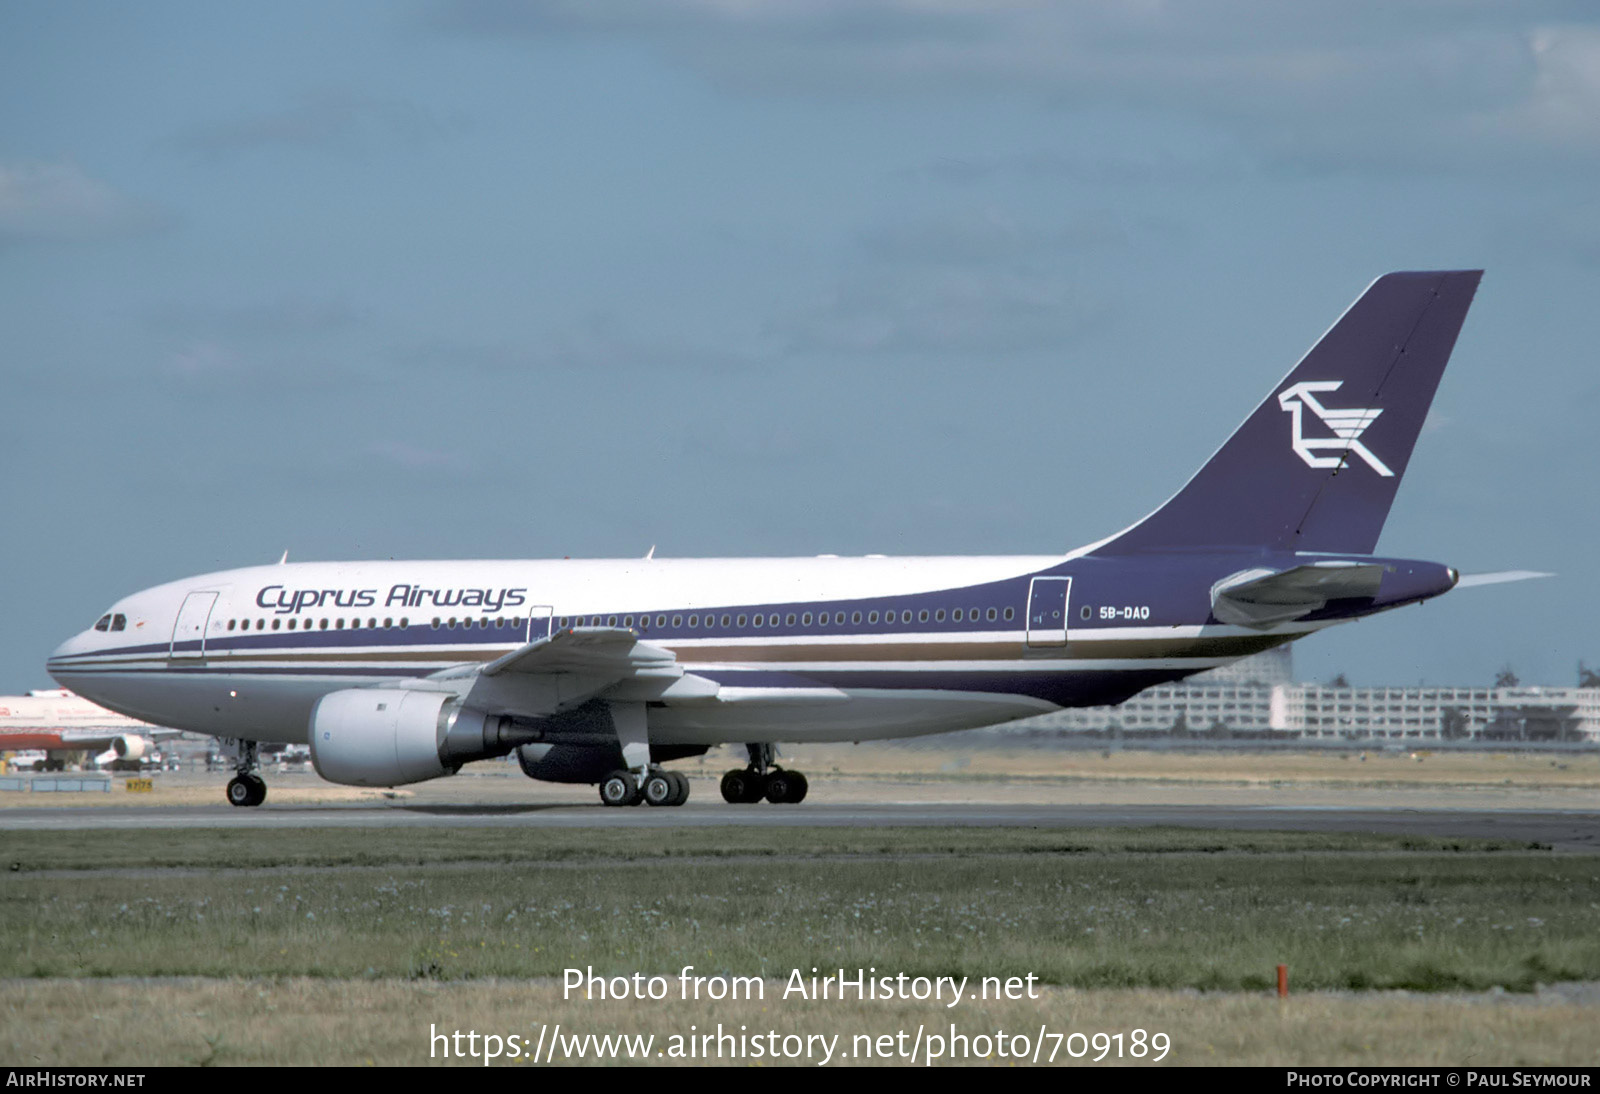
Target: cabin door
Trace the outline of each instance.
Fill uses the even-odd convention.
[[[1072,578],[1062,577],[1036,577],[1031,581],[1027,618],[1026,642],[1029,647],[1064,647],[1067,643],[1067,611]]]
[[[205,641],[209,617],[218,596],[217,592],[196,592],[188,595],[179,611],[172,636],[169,654],[170,659],[201,658],[205,656]]]

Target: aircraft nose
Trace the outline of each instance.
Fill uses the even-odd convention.
[[[57,674],[61,670],[69,667],[75,658],[89,650],[89,644],[86,631],[65,640],[52,652],[47,661],[47,671],[59,684],[61,681]]]

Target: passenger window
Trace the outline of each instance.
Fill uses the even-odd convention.
[[[742,628],[746,626],[747,618],[745,615],[741,614],[738,617],[738,626]]]
[[[846,618],[845,613],[841,611],[835,614],[835,625],[843,625]]]
[[[777,627],[779,622],[779,616],[775,613],[768,616],[768,625],[771,627]],[[793,622],[793,617],[791,616],[789,621]]]
[[[867,618],[869,624],[876,624],[878,621],[878,611],[870,611]]]
[[[367,624],[368,628],[375,628],[377,624],[376,618],[369,618],[368,622]]]
[[[908,623],[911,621],[912,615],[910,610],[906,610],[902,612],[902,623]]]
[[[788,613],[785,620],[785,625],[792,627],[796,621],[796,617],[794,613]],[[807,621],[809,624],[809,616]]]
[[[403,629],[408,626],[408,617],[402,617],[400,620],[399,626]]]
[[[436,630],[441,628],[442,622],[439,617],[434,617],[431,622],[431,627]]]
[[[721,624],[725,629],[731,625],[731,618],[728,614],[721,617]]]
[[[858,611],[852,613],[851,623],[859,625],[861,621],[861,613]]]
[[[658,629],[665,626],[666,617],[663,615],[657,615],[655,619],[655,625]]]
[[[325,618],[320,620],[320,624],[319,629],[323,630],[327,630],[329,627],[329,620]]]
[[[996,609],[991,607],[987,611],[987,618],[990,622],[996,620],[997,616]]]
[[[963,621],[963,611],[960,609],[955,609],[952,613],[953,622],[959,622]]]
[[[812,613],[807,612],[802,615],[802,624],[809,627],[812,623]]]
[[[920,610],[918,616],[919,622],[927,622],[929,617],[927,610]]]
[[[271,630],[276,631],[280,629],[281,621],[277,619],[272,620]]]
[[[1008,606],[1004,611],[1004,620],[1011,621],[1014,617],[1014,609]]]
[[[763,626],[764,617],[758,614],[753,617],[753,623],[756,628],[759,628]]]
[[[393,627],[393,622],[392,618],[385,618],[383,626],[387,629]]]
[[[227,622],[227,629],[230,633],[235,630],[236,621],[231,619]]]
[[[935,621],[942,623],[945,619],[945,609],[940,609],[935,612]]]
[[[682,623],[682,615],[674,615],[672,618],[672,625],[675,629],[681,627]],[[690,626],[694,626],[694,620],[691,616],[690,622]]]
[[[292,618],[288,620],[287,629],[292,631],[292,630],[296,629],[296,620]]]
[[[693,614],[689,616],[688,623],[689,627],[694,629],[698,624],[698,616]]]

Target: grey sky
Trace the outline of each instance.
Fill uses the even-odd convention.
[[[617,556],[855,553],[1002,553],[1065,550],[1127,525],[1171,494],[1370,280],[1389,269],[1482,266],[1488,271],[1379,549],[1475,569],[1555,569],[1556,580],[1474,590],[1300,643],[1301,673],[1373,683],[1476,682],[1509,662],[1527,679],[1568,682],[1578,659],[1600,660],[1592,628],[1596,372],[1593,366],[1600,267],[1600,21],[1589,4],[1456,2],[926,3],[887,0],[577,3],[3,5],[0,13],[0,354],[6,627],[0,631],[0,689],[45,686],[44,655],[123,593],[185,574],[277,558]]]

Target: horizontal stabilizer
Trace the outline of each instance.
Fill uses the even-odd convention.
[[[1377,594],[1385,568],[1380,563],[1320,562],[1280,571],[1257,569],[1242,571],[1215,583],[1211,592],[1213,615],[1222,622],[1255,628],[1263,628],[1301,618],[1324,607],[1331,600],[1351,598],[1373,597]]]
[[[1461,576],[1456,587],[1471,587],[1497,584],[1557,576],[1553,573],[1521,570],[1514,570]]]

